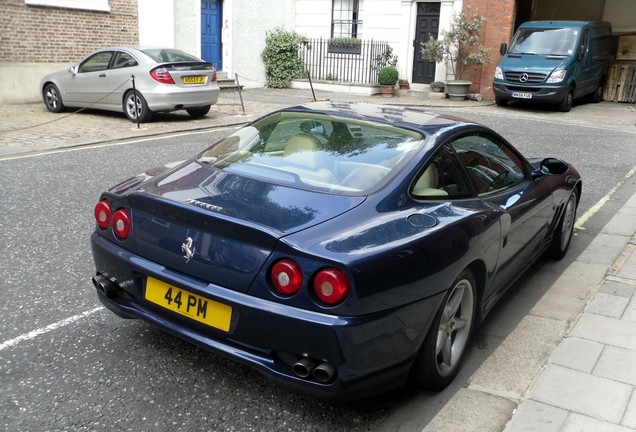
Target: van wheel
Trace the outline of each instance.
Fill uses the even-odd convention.
[[[604,85],[604,81],[602,80],[601,80],[595,90],[592,94],[592,101],[593,103],[597,103],[601,102],[603,94]]]
[[[573,94],[573,90],[570,88],[569,90],[560,104],[559,103],[558,109],[562,112],[568,112],[572,109],[574,99]]]
[[[500,98],[495,98],[495,102],[497,106],[501,107],[505,107],[506,106],[508,102],[506,99]]]

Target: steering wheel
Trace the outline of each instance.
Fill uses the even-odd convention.
[[[504,181],[507,177],[509,172],[505,171],[496,176],[489,184],[489,188],[494,189],[499,189],[499,188],[504,186],[505,185]],[[499,185],[495,184],[498,182],[502,183]]]

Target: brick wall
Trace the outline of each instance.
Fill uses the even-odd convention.
[[[137,7],[137,0],[109,0],[110,12],[103,12],[45,7],[27,6],[24,0],[0,0],[0,63],[74,63],[94,49],[112,45],[135,45],[139,42]]]
[[[512,34],[515,6],[515,0],[464,0],[463,7],[466,12],[468,7],[475,11],[486,18],[485,26],[481,28],[482,44],[490,48],[489,59],[489,63],[470,71],[465,74],[466,79],[473,81],[471,92],[480,93],[485,99],[494,100],[494,94],[492,90],[492,83],[496,66],[500,58],[499,47],[502,42],[509,43]]]

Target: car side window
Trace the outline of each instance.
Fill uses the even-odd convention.
[[[496,137],[482,133],[477,133],[464,136],[455,140],[451,144],[466,172],[478,195],[486,195],[516,186],[525,180],[524,167],[523,162],[512,149]]]
[[[411,192],[415,198],[424,199],[464,198],[472,196],[471,190],[467,183],[465,176],[452,150],[447,146],[442,146],[429,161],[424,169],[413,184]]]
[[[113,51],[107,51],[103,52],[99,52],[91,56],[80,64],[78,70],[79,73],[92,72],[99,71],[107,69],[111,59],[113,55]]]
[[[118,68],[137,66],[138,63],[129,53],[119,51],[115,53],[111,68],[115,69]]]

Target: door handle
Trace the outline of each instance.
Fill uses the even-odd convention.
[[[103,78],[107,76],[105,75],[107,74],[103,73],[98,76],[101,78]]]

